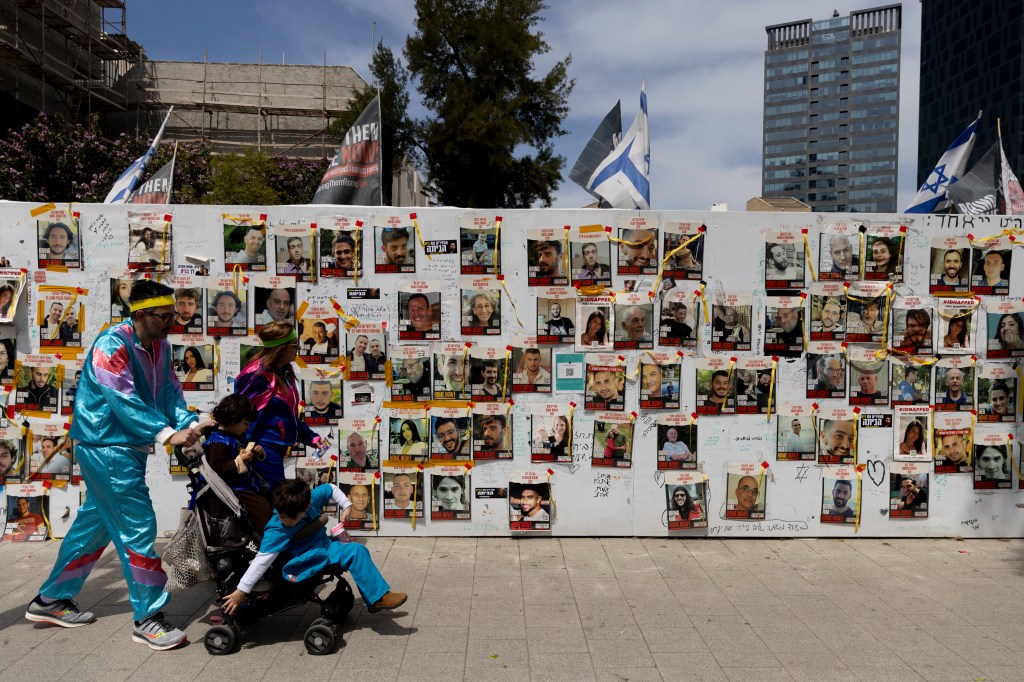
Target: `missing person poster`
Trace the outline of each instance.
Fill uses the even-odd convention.
[[[613,337],[613,345],[616,350],[623,350],[652,349],[654,345],[654,305],[646,294],[634,292],[616,295],[613,313],[616,322]]]
[[[812,407],[805,403],[784,403],[779,405],[777,409],[776,432],[776,461],[814,461],[816,457],[816,425]]]
[[[317,233],[319,248],[319,275],[323,278],[334,278],[351,277],[355,280],[362,278],[367,267],[365,254],[373,248],[364,247],[365,242],[375,236],[372,230],[368,230],[354,218],[347,216],[319,216],[317,224]]]
[[[317,259],[315,233],[316,235],[316,224],[302,223],[283,223],[273,227],[275,250],[275,273],[280,276],[288,276],[293,278],[295,282],[313,282],[316,272],[315,264]]]
[[[926,405],[918,406],[897,406],[893,408],[893,459],[898,462],[907,462],[911,461],[926,462],[932,461],[932,455],[930,439],[932,409]]]
[[[854,465],[857,460],[857,424],[858,416],[853,409],[846,407],[824,408],[817,412],[818,463],[825,465]]]
[[[550,344],[573,343],[576,337],[576,290],[570,287],[545,287],[537,290],[537,344]]]
[[[431,398],[431,347],[422,345],[394,345],[390,348],[392,365],[391,400],[401,402],[429,402]]]
[[[766,355],[785,357],[799,357],[803,354],[806,340],[804,328],[805,324],[805,295],[796,296],[771,296],[766,299],[765,326],[763,349]]]
[[[909,358],[902,358],[891,354],[890,359],[890,402],[893,407],[904,405],[929,405],[931,394],[932,362],[922,363]]]
[[[571,229],[569,234],[571,279],[572,286],[577,288],[586,287],[611,287],[612,282],[611,255],[611,244],[603,226],[598,224],[582,226]]]
[[[569,287],[568,256],[565,252],[565,232],[564,228],[545,227],[526,229],[527,243],[527,278],[529,286],[550,287]]]
[[[232,215],[224,213],[222,218],[225,272],[230,273],[238,269],[249,272],[267,272],[266,239],[266,215],[253,216],[248,214]]]
[[[817,282],[810,287],[810,340],[815,341],[845,341],[847,318],[847,304],[846,291],[843,284],[834,282]]]
[[[391,410],[388,420],[388,458],[392,460],[425,460],[429,459],[427,442],[429,435],[429,416],[425,409],[400,408]]]
[[[1003,301],[988,301],[986,308],[987,333],[985,342],[987,358],[1016,358],[1024,356],[1024,301],[1011,299]]]
[[[719,356],[696,358],[696,411],[698,415],[717,416],[736,413],[736,398],[734,378],[734,367],[736,359]]]
[[[804,288],[804,260],[805,252],[802,233],[797,229],[766,233],[764,246],[765,260],[764,287],[766,291],[797,291]]]
[[[445,342],[433,344],[434,369],[433,376],[433,399],[438,400],[449,400],[466,401],[470,400],[471,390],[469,381],[470,365],[468,351],[472,344],[465,342]]]
[[[338,485],[352,503],[351,511],[348,518],[344,523],[345,530],[372,530],[376,529],[379,516],[379,498],[380,480],[376,471],[348,471],[342,470],[337,473]]]
[[[640,364],[639,406],[643,409],[680,409],[682,359],[683,355],[680,350],[675,353],[648,352],[641,355]]]
[[[631,214],[619,215],[617,235],[619,241],[617,245],[617,273],[622,276],[657,275],[660,264],[658,257],[658,226],[656,217]]]
[[[961,296],[968,293],[970,289],[971,247],[968,238],[963,236],[945,235],[931,238],[929,281],[929,293],[934,296]]]
[[[880,281],[903,282],[904,265],[903,260],[906,237],[905,232],[905,227],[895,224],[874,223],[869,226],[865,233],[865,249],[861,279],[872,281]]]
[[[374,270],[375,274],[398,273],[416,273],[416,242],[414,232],[414,226],[409,223],[409,218],[395,215],[383,215],[373,217],[373,232],[375,240],[374,259]]]
[[[971,357],[965,356],[945,356],[935,363],[934,376],[934,407],[936,411],[953,411],[970,412],[975,410],[976,403],[975,396],[975,364]]]
[[[473,430],[472,443],[473,459],[479,461],[512,459],[512,415],[507,404],[493,403],[474,403],[472,410],[472,426]]]
[[[461,291],[461,336],[495,336],[501,334],[501,304],[502,294],[500,282],[492,277],[481,277],[463,276],[460,283]]]
[[[764,475],[761,463],[732,463],[726,465],[727,479],[727,499],[725,515],[726,520],[764,520],[766,513],[767,490],[770,478]]]
[[[589,353],[586,356],[586,375],[585,410],[596,410],[625,411],[625,367],[615,354]]]
[[[962,412],[937,412],[934,416],[933,436],[934,440],[935,474],[969,473],[973,470],[971,457],[973,450],[973,427],[971,414]]]
[[[824,467],[822,471],[822,494],[820,522],[830,524],[854,524],[857,519],[858,503],[857,496],[858,480],[855,470],[851,467]]]
[[[996,238],[986,238],[973,242],[971,277],[971,292],[977,295],[1005,296],[1009,294],[1009,284],[1014,243],[1010,236],[1001,236]]]
[[[929,463],[915,462],[895,462],[890,466],[889,475],[889,519],[928,518]]]
[[[698,301],[693,294],[680,288],[675,288],[663,293],[661,298],[658,340],[659,345],[692,349],[696,348],[698,326],[700,322],[700,309]]]
[[[975,430],[974,436],[973,469],[973,486],[975,490],[1011,489],[1013,487],[1011,458],[1013,454],[1012,435],[1005,429],[982,426]]]
[[[846,341],[850,343],[880,345],[886,337],[891,309],[892,283],[874,282],[851,282],[846,288],[845,293],[847,305]]]
[[[441,285],[439,280],[403,280],[398,287],[398,337],[400,341],[414,340],[440,340],[440,332],[442,324]]]
[[[739,357],[736,363],[733,389],[736,401],[736,414],[768,414],[776,409],[774,404],[778,397],[775,384],[775,374],[776,362],[770,357]]]
[[[665,473],[665,485],[667,508],[667,526],[670,531],[707,527],[707,518],[706,511],[707,507],[705,477],[701,472],[687,471],[674,471]]]
[[[534,404],[530,406],[531,431],[530,435],[531,449],[531,460],[535,462],[572,462],[571,446],[572,430],[570,404],[550,403],[548,404]]]
[[[689,280],[698,281],[703,280],[704,249],[706,237],[695,238],[701,234],[704,224],[695,222],[664,221],[662,227],[664,258],[668,258],[664,264],[663,277],[678,282]]]
[[[460,236],[459,240],[461,275],[496,275],[500,266],[499,261],[500,255],[499,234],[497,228],[497,221],[494,216],[473,215],[461,216],[459,222]]]
[[[140,272],[166,272],[170,270],[173,238],[172,217],[169,213],[150,211],[127,211],[130,247],[127,259],[128,270]]]
[[[346,333],[345,352],[345,381],[381,381],[385,379],[386,371],[387,334],[384,322],[360,322]]]
[[[880,359],[876,356],[874,347],[851,346],[846,349],[849,368],[849,383],[850,389],[849,404],[857,406],[889,406],[889,394],[887,388],[889,384],[889,370],[890,364],[887,357]]]
[[[934,353],[934,334],[936,313],[934,299],[917,296],[897,297],[892,314],[893,319],[892,330],[892,348],[899,352],[916,356],[928,356]]]
[[[433,407],[430,412],[430,431],[431,435],[430,460],[472,460],[472,448],[471,444],[472,432],[471,414],[468,408],[444,407]]]
[[[385,462],[383,473],[384,519],[424,519],[424,507],[430,505],[430,497],[424,498],[426,492],[424,488],[424,473],[421,467],[395,465]]]
[[[552,393],[552,348],[544,346],[538,346],[536,337],[526,336],[514,336],[513,341],[513,348],[511,360],[512,382],[512,393]]]
[[[631,468],[632,464],[632,455],[634,435],[634,422],[629,415],[612,412],[598,412],[594,417],[592,436],[592,445],[593,449],[592,462],[593,467]]]
[[[978,423],[1017,422],[1020,417],[1017,412],[1018,396],[1018,376],[1013,366],[1007,363],[983,362],[977,368]]]
[[[806,361],[806,397],[810,400],[836,398],[841,399],[846,397],[846,355],[842,346],[839,342],[831,341],[827,342],[808,342]]]
[[[745,293],[724,293],[715,297],[715,301],[712,305],[712,351],[718,351],[751,351],[752,307],[752,295]]]
[[[510,530],[514,532],[549,531],[551,527],[553,509],[551,485],[546,472],[530,471],[510,472],[509,485],[509,512]]]
[[[695,415],[688,415],[678,412],[657,415],[657,470],[695,470],[698,465],[698,419]]]
[[[852,281],[859,279],[862,255],[860,251],[861,237],[859,223],[844,223],[827,224],[823,227],[819,240],[819,253],[817,275],[819,281],[840,280]]]
[[[49,499],[41,482],[11,484],[5,487],[7,512],[2,540],[6,542],[44,542],[49,536],[47,519],[49,511],[48,505]]]
[[[430,509],[431,522],[448,520],[465,521],[471,520],[471,499],[470,495],[471,485],[470,465],[434,466],[430,471],[431,490]]]

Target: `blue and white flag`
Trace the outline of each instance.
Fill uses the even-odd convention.
[[[148,150],[131,164],[118,178],[104,201],[106,204],[125,203],[128,198],[139,183],[145,171],[147,165],[159,145],[169,118],[173,110],[172,106]]]
[[[631,126],[615,148],[593,173],[586,187],[587,191],[602,198],[613,208],[627,208],[650,209],[650,153],[647,102],[643,86],[640,99],[641,107]]]
[[[947,196],[947,189],[949,185],[956,182],[963,174],[974,144],[982,113],[979,111],[978,117],[959,135],[942,156],[922,186],[911,204],[904,212],[928,214],[943,209],[948,205]]]

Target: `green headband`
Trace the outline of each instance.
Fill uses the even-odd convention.
[[[297,334],[294,327],[287,336],[276,340],[263,342],[263,348],[272,348],[280,346],[296,340],[297,338]]]

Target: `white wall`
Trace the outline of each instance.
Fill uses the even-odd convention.
[[[702,417],[699,422],[699,456],[710,487],[709,530],[667,533],[663,475],[656,470],[654,412],[640,411],[632,470],[591,468],[591,415],[576,410],[573,464],[552,465],[557,510],[552,535],[686,536],[853,536],[854,528],[820,524],[821,469],[813,463],[775,462],[775,424],[762,416]],[[649,212],[660,219],[704,222],[707,226],[704,272],[709,291],[751,292],[763,321],[763,232],[808,227],[815,262],[820,226],[838,218],[902,223],[910,227],[906,261],[906,284],[896,287],[901,294],[926,293],[930,238],[937,234],[995,235],[1007,227],[1021,229],[1021,218],[978,217],[966,225],[959,217],[697,212]],[[970,475],[932,475],[929,519],[897,521],[888,519],[888,477],[876,474],[892,460],[892,435],[889,429],[860,430],[860,462],[867,462],[880,486],[864,477],[861,536],[1021,536],[1021,511],[1016,505],[1024,499],[1015,491],[974,492]],[[89,342],[109,315],[108,268],[125,263],[128,250],[126,206],[75,205],[81,213],[85,272],[45,274],[47,282],[88,287]],[[503,345],[518,334],[533,333],[536,308],[533,291],[526,286],[525,229],[532,227],[617,223],[619,211],[516,210],[502,212],[502,267],[526,328],[520,328],[507,301],[503,301]],[[269,225],[314,220],[325,214],[345,214],[368,221],[382,210],[356,207],[331,212],[322,207],[246,207],[174,206],[175,262],[184,262],[184,254],[213,257],[215,272],[223,272],[221,213],[269,213]],[[726,462],[770,462],[767,520],[759,522],[724,521]],[[368,274],[358,285],[382,288],[381,301],[347,301],[344,290],[352,281],[324,280],[314,286],[300,285],[299,299],[322,300],[330,294],[350,313],[366,321],[387,319],[392,342],[397,342],[396,282],[402,276]],[[551,402],[552,396],[517,396],[514,427],[516,451],[514,461],[482,463],[473,468],[473,487],[507,487],[509,472],[549,466],[530,463],[527,445],[529,402]],[[29,204],[0,204],[0,251],[17,267],[35,265],[34,222]],[[508,535],[507,500],[474,500],[472,522],[417,522],[415,535]],[[168,475],[166,454],[152,457],[149,480],[162,532],[174,530],[185,498],[184,478]],[[418,251],[418,277],[443,280],[444,339],[458,338],[458,256],[436,256],[430,262]],[[459,217],[475,212],[457,209],[417,209],[425,239],[458,238]],[[222,342],[222,365],[216,395],[187,394],[190,403],[206,409],[228,390],[239,368],[236,340]],[[780,363],[777,402],[804,402],[804,361]],[[694,411],[694,363],[688,355],[683,368],[683,413]],[[39,347],[37,333],[18,312],[18,352]],[[387,416],[379,404],[384,392],[382,382],[372,405],[346,408],[346,417]],[[382,535],[414,535],[409,523],[387,520],[379,528]],[[53,507],[77,506],[77,490],[53,491]],[[1011,280],[1011,293],[1018,298],[1024,290],[1024,274],[1018,264]],[[636,406],[637,384],[627,384],[627,413]],[[598,493],[598,477],[610,474],[607,497]],[[557,401],[581,400],[582,396],[554,394]],[[742,355],[761,355],[758,330],[753,351]],[[628,365],[636,366],[636,351],[626,353]],[[844,401],[822,401],[823,406],[841,406]],[[867,413],[886,413],[888,409],[866,408]],[[622,278],[616,276],[613,287],[622,290]],[[65,525],[55,517],[57,535]],[[983,314],[978,338],[986,332]],[[34,299],[21,309],[34,311]],[[408,209],[393,212],[408,219]],[[711,354],[707,341],[700,354]]]

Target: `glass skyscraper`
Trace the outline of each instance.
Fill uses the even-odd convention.
[[[1024,60],[1022,56],[1024,41],[1024,0],[987,0],[983,2],[961,2],[957,0],[923,0],[922,5],[921,60],[917,184],[924,182],[945,150],[975,118],[979,109],[984,112],[968,169],[997,139],[996,120],[1001,119],[1003,146],[1011,167],[1018,175],[1024,172]]]
[[[811,206],[815,212],[896,212],[901,31],[901,5],[897,4],[852,12],[817,21],[809,19],[766,27],[768,46],[765,55],[762,191],[763,197],[793,197]]]

